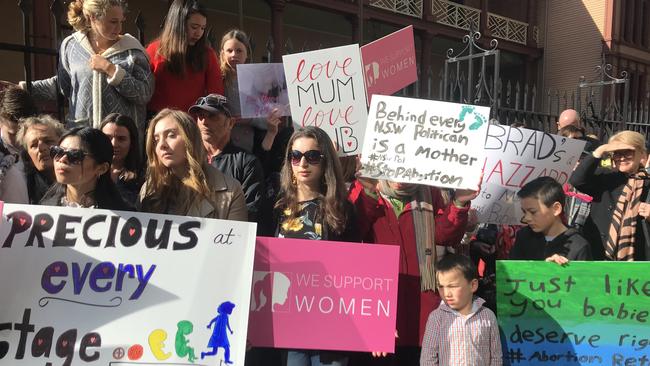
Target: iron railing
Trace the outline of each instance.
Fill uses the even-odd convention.
[[[409,16],[418,18],[422,18],[423,12],[423,0],[370,0],[369,5],[375,7],[401,14]]]
[[[498,15],[493,13],[488,13],[488,29],[491,36],[521,44],[527,44],[528,23],[523,22],[510,18]]]
[[[466,30],[475,29],[480,29],[480,17],[481,11],[478,9],[462,5],[446,0],[433,0],[431,4],[431,11],[436,22],[442,24],[457,28]]]

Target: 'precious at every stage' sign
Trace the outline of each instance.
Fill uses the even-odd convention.
[[[399,247],[390,245],[332,242],[316,240],[279,239],[258,237],[254,269],[249,322],[249,341],[255,346],[284,348],[394,352],[397,298]]]
[[[197,365],[244,364],[256,225],[242,222],[90,209],[5,204],[0,230],[0,365],[125,365],[140,364]]]
[[[650,364],[650,278],[647,262],[571,262],[565,268],[554,263],[537,261],[497,261],[497,298],[498,318],[504,342],[504,360],[512,365],[606,365],[637,366]]]

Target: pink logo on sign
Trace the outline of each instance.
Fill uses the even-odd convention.
[[[284,348],[394,352],[399,247],[373,244],[345,243],[289,239],[265,238],[258,237],[253,277],[248,339],[254,346]]]
[[[417,76],[416,58],[413,31],[413,27],[409,26],[361,47],[361,52],[364,70],[367,92],[367,102],[369,106],[372,94],[384,95],[391,95],[396,92],[416,81]]]

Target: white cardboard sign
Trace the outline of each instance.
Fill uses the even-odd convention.
[[[361,161],[363,165],[361,173],[365,177],[457,189],[477,189],[481,172],[485,159],[483,150],[479,148],[484,143],[486,134],[490,109],[485,107],[419,99],[375,95],[372,99],[365,135]]]
[[[242,222],[105,210],[6,204],[0,230],[0,323],[12,325],[0,332],[0,341],[8,346],[6,354],[0,354],[0,365],[80,365],[175,364],[220,365],[230,361],[237,365],[244,365],[256,225]]]
[[[360,153],[367,116],[365,85],[359,48],[357,44],[282,56],[292,116],[295,127],[316,126],[326,131],[335,143],[340,156],[356,155]]]

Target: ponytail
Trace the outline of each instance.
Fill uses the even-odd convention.
[[[67,17],[69,23],[75,31],[85,31],[90,29],[90,24],[89,19],[87,19],[83,12],[83,0],[74,0],[69,4]]]

